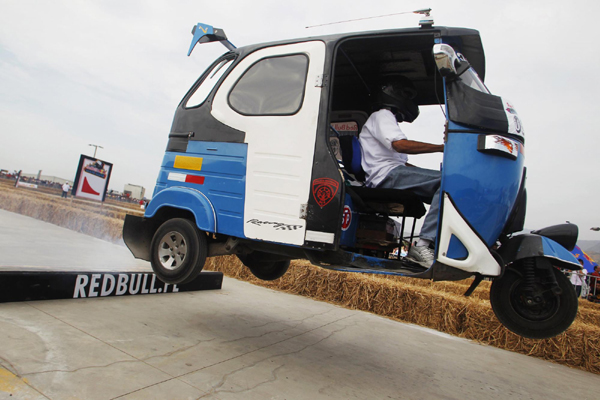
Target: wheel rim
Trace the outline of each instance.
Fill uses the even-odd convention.
[[[161,239],[158,248],[158,257],[162,266],[169,270],[174,270],[180,267],[185,260],[187,252],[187,244],[185,238],[179,232],[171,231],[164,235]]]
[[[511,291],[510,301],[513,308],[521,317],[531,321],[544,321],[549,319],[555,315],[560,307],[560,301],[559,297],[554,295],[548,290],[544,290],[543,286],[539,283],[535,285],[535,289],[528,288],[523,281],[518,281],[513,284]]]

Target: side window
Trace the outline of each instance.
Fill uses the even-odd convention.
[[[295,55],[267,58],[260,60],[254,64],[242,75],[229,94],[229,103],[233,110],[244,115],[289,115],[297,113],[302,105],[308,69],[308,59],[307,55]]]
[[[227,70],[230,66],[233,60],[232,58],[227,60],[223,60],[213,67],[213,68],[206,77],[200,84],[192,95],[187,101],[185,105],[186,108],[196,107],[204,102],[213,88],[221,77]]]

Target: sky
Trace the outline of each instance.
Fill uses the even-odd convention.
[[[410,13],[305,29],[306,26],[431,8],[435,25],[479,29],[486,54],[486,84],[491,92],[511,100],[525,127],[528,203],[526,228],[535,229],[568,221],[580,225],[580,239],[600,240],[600,233],[589,229],[600,225],[598,165],[600,138],[594,119],[600,108],[593,94],[600,91],[600,76],[593,71],[600,63],[600,53],[595,49],[593,17],[600,11],[600,3],[589,0],[536,2],[527,0],[486,1],[365,1],[348,0],[289,2],[265,0],[249,1],[118,0],[74,1],[0,0],[0,168],[74,179],[80,154],[94,155],[92,144],[101,145],[96,157],[114,163],[110,189],[122,191],[125,184],[143,185],[151,196],[165,150],[174,112],[182,97],[208,65],[226,50],[218,42],[199,46],[187,57],[192,27],[200,21],[223,29],[237,47],[256,43],[334,33],[413,27],[417,26],[420,16]],[[443,118],[439,108],[424,109],[412,126],[403,127],[410,139],[441,143]],[[439,168],[440,154],[414,157],[410,162],[428,168]]]

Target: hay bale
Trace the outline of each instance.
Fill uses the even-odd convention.
[[[49,201],[15,191],[0,191],[0,207],[5,210],[18,213],[79,232],[105,240],[113,242],[119,242],[122,238],[122,232],[123,220],[104,216],[87,211],[72,207],[70,201],[64,200],[61,202],[53,201]]]

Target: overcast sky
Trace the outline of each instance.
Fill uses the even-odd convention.
[[[600,6],[596,1],[426,1],[303,1],[146,1],[0,0],[0,167],[73,179],[80,154],[94,155],[90,144],[102,145],[96,156],[114,164],[110,188],[121,191],[126,183],[143,185],[151,196],[177,104],[199,75],[225,48],[216,43],[197,46],[191,57],[186,56],[192,36],[191,28],[199,21],[224,29],[235,46],[283,39],[344,32],[418,26],[419,15],[407,14],[309,29],[305,26],[337,21],[430,8],[436,25],[474,28],[480,31],[486,53],[486,85],[494,93],[511,100],[518,111],[525,129],[528,200],[527,227],[532,229],[569,221],[580,225],[580,239],[600,239],[600,232],[589,231],[590,226],[600,226],[600,188],[597,171],[600,136],[595,125],[599,105],[593,94],[599,92],[599,54],[595,45],[595,22]],[[424,110],[417,121],[405,129],[411,139],[441,143],[443,118],[439,109]],[[431,168],[439,167],[440,155],[410,158],[412,163]]]

